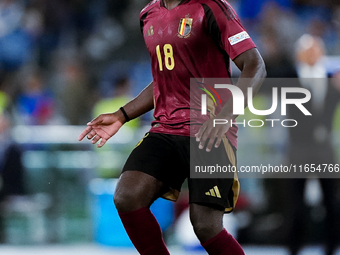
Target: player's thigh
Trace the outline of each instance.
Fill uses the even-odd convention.
[[[123,168],[123,173],[128,172],[132,170],[142,172],[153,177],[166,185],[167,189],[164,193],[177,190],[177,194],[181,189],[182,184],[187,175],[187,170],[189,166],[185,160],[181,152],[182,147],[187,147],[187,151],[189,148],[189,137],[184,137],[164,134],[154,133],[150,132],[139,142],[133,151],[132,151]]]
[[[114,197],[114,202],[119,212],[126,212],[136,210],[143,207],[148,207],[162,194],[165,187],[163,183],[152,176],[140,171],[133,171],[129,171],[123,172],[118,181]]]
[[[176,194],[178,195],[181,185],[185,178],[185,173],[181,158],[178,153],[177,146],[178,142],[185,144],[186,140],[176,136],[154,133],[147,133],[144,138],[140,141],[131,153],[124,166],[123,171],[118,184],[115,197],[115,202],[116,206],[119,211],[129,211],[151,205],[154,200],[163,195],[170,199],[176,200]]]

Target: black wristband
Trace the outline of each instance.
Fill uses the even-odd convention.
[[[125,111],[123,107],[120,107],[120,109],[122,112],[126,120],[126,122],[129,122],[131,120]]]

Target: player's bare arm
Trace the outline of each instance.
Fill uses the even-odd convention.
[[[96,146],[99,148],[103,146],[107,141],[109,139],[118,132],[118,131],[128,120],[136,118],[153,109],[154,108],[153,93],[153,83],[150,83],[138,96],[125,105],[120,109],[112,113],[102,114],[97,117],[87,124],[88,126],[80,135],[78,139],[80,141],[86,136],[94,145],[100,140],[99,144]]]
[[[253,48],[241,54],[234,59],[234,62],[241,71],[240,79],[236,85],[241,89],[245,97],[245,107],[247,100],[247,87],[253,87],[254,94],[258,91],[262,84],[263,79],[266,75],[265,65],[261,56],[256,48]],[[223,137],[230,127],[231,121],[224,125],[217,125],[214,127],[213,123],[214,117],[204,123],[196,135],[196,140],[200,142],[198,148],[203,149],[207,141],[208,143],[206,149],[208,151],[210,151],[216,138],[215,147],[219,147]],[[231,97],[228,101],[223,107],[219,114],[214,119],[221,119],[234,120],[237,116],[233,114],[233,98]],[[208,142],[209,136],[210,138]]]

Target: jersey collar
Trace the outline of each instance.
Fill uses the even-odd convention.
[[[181,0],[179,4],[178,5],[178,6],[186,3],[190,1],[191,0]],[[160,6],[166,8],[164,2],[164,0],[161,0],[160,2]]]

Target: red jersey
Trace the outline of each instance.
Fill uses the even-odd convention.
[[[190,118],[192,110],[190,103],[190,78],[230,78],[230,59],[234,59],[243,52],[255,47],[255,45],[241,24],[237,15],[230,5],[224,0],[184,0],[176,7],[170,10],[165,8],[162,0],[153,0],[140,12],[140,23],[145,42],[150,55],[154,89],[154,114],[155,120],[152,124],[151,132],[190,136],[190,125],[198,130],[200,126]],[[227,136],[232,145],[236,147],[237,127],[233,126],[227,131]],[[231,94],[224,91],[219,92],[224,104],[228,100]],[[217,107],[215,114],[222,108]]]

